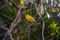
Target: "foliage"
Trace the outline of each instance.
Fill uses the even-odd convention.
[[[60,6],[60,0],[35,0],[37,1],[33,0],[28,1],[30,0],[1,0],[0,3],[0,39],[2,40],[6,39],[7,40],[31,40],[29,39],[34,40],[60,40],[60,8],[59,10]],[[5,36],[6,34],[6,38]]]

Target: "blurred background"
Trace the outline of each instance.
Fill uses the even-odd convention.
[[[60,40],[60,0],[0,0],[0,40]],[[11,30],[15,30],[12,32],[13,31],[9,32],[11,31],[8,32],[9,28]],[[30,16],[27,16],[28,15]]]

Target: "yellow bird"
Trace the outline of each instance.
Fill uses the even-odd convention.
[[[36,22],[36,21],[32,16],[28,15],[24,16],[27,18],[25,19],[32,23]]]
[[[20,0],[20,4],[24,4],[24,0]]]
[[[25,7],[25,5],[24,0],[20,0],[20,4],[24,9]]]

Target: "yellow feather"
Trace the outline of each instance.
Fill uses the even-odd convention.
[[[20,4],[24,4],[24,0],[20,0]]]
[[[25,5],[24,0],[20,0],[20,4],[24,9]]]
[[[35,20],[32,16],[28,15],[26,15],[26,20],[28,20],[28,21],[33,23],[34,21],[35,23]]]

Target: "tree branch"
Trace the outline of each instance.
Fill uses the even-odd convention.
[[[7,1],[11,2],[14,7],[18,10],[19,9],[18,5],[13,1],[15,0],[9,0]]]

